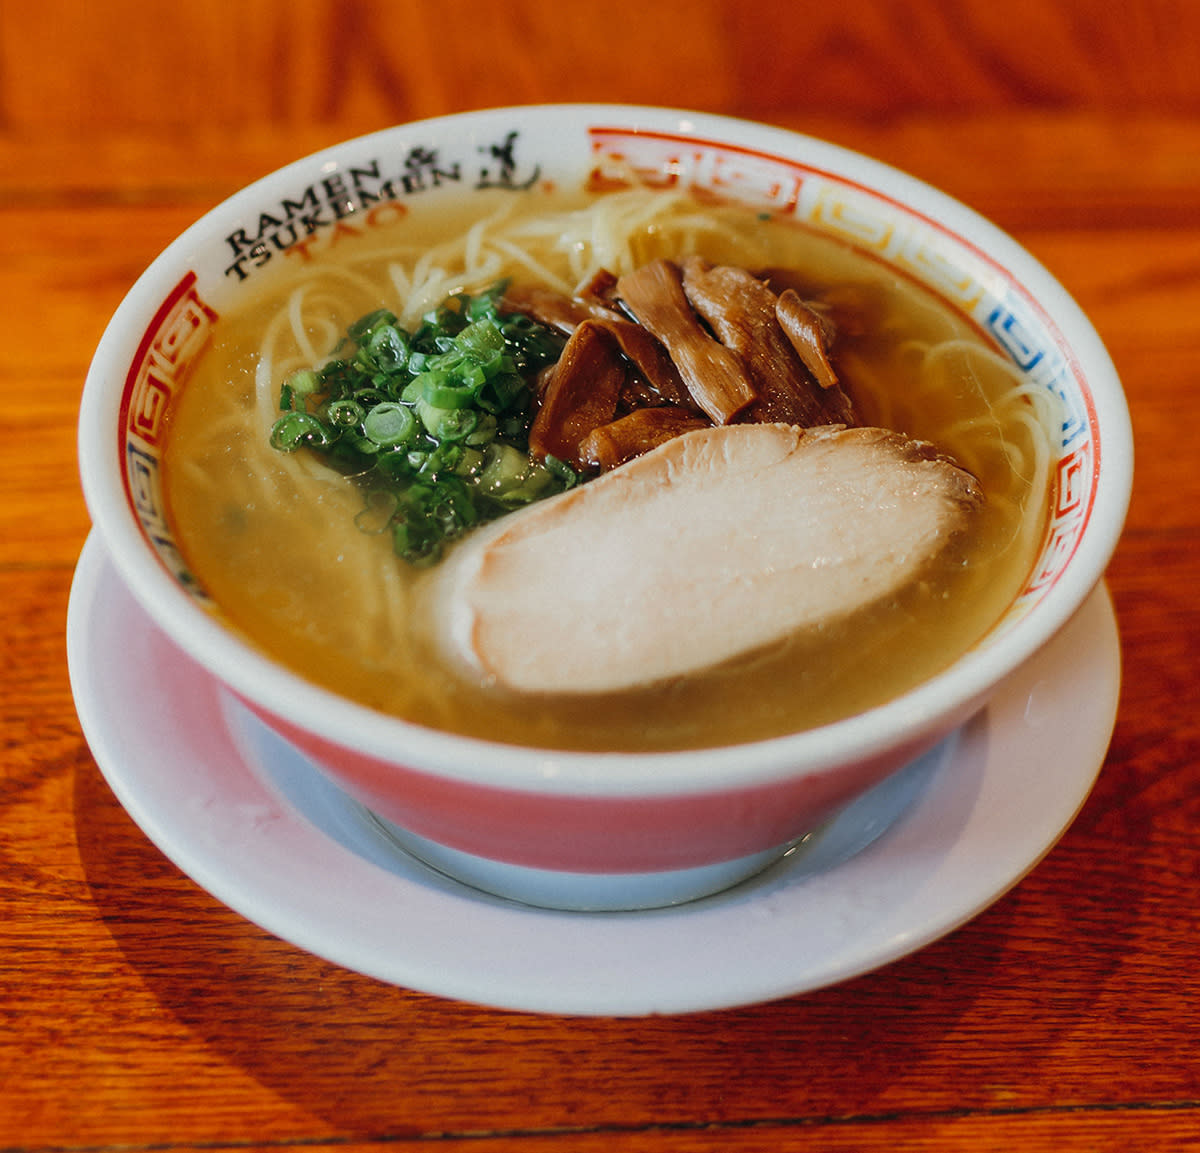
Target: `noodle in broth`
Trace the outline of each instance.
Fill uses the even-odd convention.
[[[165,462],[168,499],[182,554],[228,620],[257,645],[310,679],[368,705],[429,726],[507,742],[558,748],[659,749],[712,746],[779,735],[835,720],[887,700],[943,668],[986,633],[1019,590],[1040,543],[1051,473],[1051,401],[987,344],[967,321],[913,282],[831,240],[740,208],[703,205],[683,195],[637,190],[529,209],[509,193],[496,194],[494,211],[480,219],[407,219],[392,230],[404,243],[348,245],[337,259],[312,260],[292,281],[223,323],[173,411]],[[515,699],[485,685],[469,683],[431,652],[412,616],[421,575],[394,556],[389,536],[360,531],[361,489],[308,453],[277,453],[268,443],[282,384],[295,370],[322,365],[356,318],[384,305],[408,328],[452,293],[480,291],[506,277],[572,294],[602,268],[620,276],[659,256],[679,260],[690,255],[771,273],[771,281],[858,319],[840,332],[833,356],[863,421],[931,441],[979,479],[988,499],[977,529],[920,582],[889,603],[693,680],[602,698]]]

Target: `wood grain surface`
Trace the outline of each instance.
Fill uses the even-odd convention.
[[[1200,711],[1197,686],[1200,567],[1200,66],[1200,5],[1181,0],[1119,5],[1083,0],[869,0],[832,6],[668,0],[587,5],[528,0],[477,6],[357,0],[214,0],[190,6],[139,0],[39,0],[0,8],[0,1151],[434,1148],[491,1153],[546,1151],[1200,1150],[1200,916]],[[563,100],[642,101],[741,115],[811,132],[901,166],[985,212],[1044,261],[1090,314],[1122,374],[1136,425],[1137,483],[1126,531],[1108,575],[1123,638],[1124,686],[1113,743],[1095,790],[1065,836],[1026,881],[965,927],[902,961],[833,989],[740,1010],[643,1020],[581,1019],[493,1011],[384,985],[303,954],[232,913],[165,861],[112,797],[79,730],[64,664],[64,617],[73,568],[89,526],[76,478],[74,422],[85,369],[107,319],[139,272],[186,225],[248,181],[323,145],[407,119],[485,105]]]

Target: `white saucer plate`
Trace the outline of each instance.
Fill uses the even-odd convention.
[[[1008,679],[988,707],[939,749],[892,777],[768,872],[721,895],[666,909],[625,913],[565,913],[531,908],[492,897],[447,878],[407,855],[376,820],[241,708],[212,678],[178,650],[131,599],[93,535],[79,559],[68,616],[68,657],[77,710],[97,763],[123,806],[160,850],[207,891],[260,927],[320,957],[391,984],[499,1008],[554,1013],[629,1016],[709,1010],[777,999],[841,982],[900,958],[945,935],[987,907],[1032,869],[1068,827],[1094,783],[1112,736],[1120,681],[1119,643],[1110,597],[1101,585],[1056,640]]]

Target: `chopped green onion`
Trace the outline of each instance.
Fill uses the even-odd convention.
[[[395,325],[397,317],[386,308],[380,308],[362,317],[348,327],[347,334],[352,341],[361,344],[378,325]]]
[[[464,407],[444,408],[429,403],[422,398],[416,405],[416,411],[425,429],[431,437],[439,441],[459,441],[464,439],[474,431],[480,419],[479,410]]]
[[[485,454],[485,463],[480,476],[480,486],[491,497],[505,501],[510,500],[528,481],[533,471],[541,467],[524,454],[510,445],[502,443],[491,444]]]
[[[325,406],[325,417],[336,428],[353,429],[361,425],[365,418],[366,414],[361,404],[354,400],[346,399],[332,400]]]
[[[308,413],[292,411],[279,418],[273,425],[270,436],[271,446],[281,451],[290,452],[302,447],[322,448],[332,444],[335,438],[331,434],[329,429],[316,417]]]
[[[489,412],[482,412],[480,416],[477,425],[469,434],[464,437],[464,442],[469,446],[482,447],[495,439],[498,429],[498,422],[495,416]]]
[[[425,372],[414,380],[414,386],[417,381],[421,381],[421,397],[424,402],[433,407],[444,409],[455,409],[466,408],[474,401],[480,380],[457,378],[446,372]]]
[[[368,368],[378,372],[391,373],[402,370],[408,362],[410,350],[407,334],[391,324],[380,324],[371,330],[365,341],[360,344],[356,360]]]
[[[563,485],[565,490],[575,486],[579,480],[579,476],[569,464],[548,453],[543,462],[545,469]]]
[[[387,400],[391,399],[387,393],[375,387],[365,387],[357,389],[353,392],[352,399],[365,408],[369,409]]]
[[[395,493],[387,490],[375,489],[365,494],[363,509],[355,517],[355,525],[362,532],[375,535],[387,531],[392,522],[400,500]]]
[[[528,455],[530,404],[534,375],[559,357],[566,339],[526,317],[500,314],[504,283],[476,295],[455,294],[427,312],[414,333],[403,329],[390,309],[377,309],[350,325],[334,356],[320,368],[303,369],[290,375],[280,389],[280,416],[271,429],[270,443],[282,452],[313,449],[365,490],[364,506],[354,520],[363,532],[390,533],[396,552],[413,565],[433,564],[441,557],[444,545],[476,525],[520,505],[569,488],[579,479],[568,466],[550,457],[543,465]]]
[[[317,391],[321,385],[321,375],[316,370],[304,369],[295,372],[290,376],[287,383],[294,395],[302,397],[306,397]]]
[[[415,440],[417,433],[416,422],[411,409],[401,404],[392,402],[383,402],[374,406],[366,415],[362,423],[362,430],[365,437],[381,447],[391,448],[411,443]]]
[[[528,398],[529,388],[524,379],[516,373],[502,373],[495,376],[482,385],[477,394],[477,402],[485,411],[499,415],[516,406]]]
[[[485,460],[484,453],[480,448],[464,446],[459,461],[453,468],[453,472],[457,475],[468,478],[474,478],[481,472]]]

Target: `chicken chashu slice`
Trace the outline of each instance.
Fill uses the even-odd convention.
[[[768,424],[724,426],[689,432],[575,489],[507,517],[464,539],[431,576],[436,603],[429,607],[441,649],[485,679],[519,692],[550,694],[620,692],[709,669],[806,629],[846,617],[909,586],[969,523],[984,500],[976,480],[926,443],[881,429]]]

